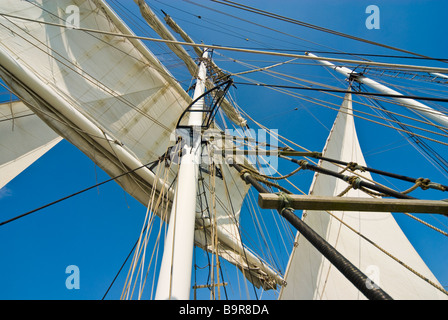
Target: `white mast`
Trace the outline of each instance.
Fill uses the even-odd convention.
[[[165,242],[163,256],[155,299],[157,300],[172,299],[180,299],[184,300],[189,299],[190,295],[192,262],[193,252],[195,219],[197,191],[197,181],[201,151],[201,135],[196,133],[195,129],[201,126],[203,119],[204,99],[202,98],[192,105],[188,124],[193,130],[193,138],[184,146],[178,175],[178,183],[170,217],[168,232]],[[205,91],[206,71],[206,65],[205,61],[208,57],[208,52],[204,49],[203,59],[199,67],[198,76],[193,98],[193,102],[200,97]]]
[[[379,83],[375,81],[364,76],[358,74],[352,70],[348,68],[335,65],[327,61],[319,60],[320,63],[331,68],[336,71],[345,76],[348,77],[355,75],[355,81],[366,85],[381,93],[392,95],[402,95],[402,94]],[[396,97],[395,99],[400,102],[404,104],[406,107],[409,106],[411,110],[438,123],[448,129],[448,117],[444,114],[425,105],[413,99]],[[309,53],[306,54],[313,57],[317,57],[316,55]],[[436,74],[440,76],[442,74]]]

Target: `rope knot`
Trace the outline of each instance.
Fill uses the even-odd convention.
[[[308,165],[308,161],[304,160],[299,160],[298,163],[302,168],[307,166]]]
[[[348,183],[354,188],[352,189],[357,189],[359,188],[362,181],[359,177],[355,176],[352,176],[348,178]]]
[[[248,184],[249,183],[246,179],[247,176],[249,176],[251,171],[248,169],[244,169],[240,171],[239,174],[242,179]]]
[[[365,172],[365,171],[364,167],[361,166],[355,162],[349,162],[347,166],[349,170],[353,171],[360,170],[361,172]]]
[[[422,179],[420,185],[420,187],[424,190],[426,190],[430,188],[430,181],[431,183],[430,179],[426,178],[424,179]]]
[[[280,204],[281,210],[280,209],[280,214],[283,215],[283,211],[286,209],[290,209],[288,210],[293,211],[295,210],[291,207],[291,200],[289,196],[285,193],[284,192],[281,192],[277,193],[280,199],[282,200]]]

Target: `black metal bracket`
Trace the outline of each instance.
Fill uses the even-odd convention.
[[[190,104],[183,112],[180,117],[176,125],[176,129],[188,129],[192,131],[192,126],[180,124],[182,120],[187,113],[194,112],[199,112],[204,113],[207,115],[204,119],[202,125],[199,127],[202,129],[208,129],[210,126],[218,110],[220,105],[224,99],[225,96],[228,91],[233,83],[233,79],[229,79],[225,81],[208,90],[201,95],[192,102]],[[191,110],[191,107],[198,101],[214,91],[218,91],[215,95],[213,103],[211,107],[203,110]]]

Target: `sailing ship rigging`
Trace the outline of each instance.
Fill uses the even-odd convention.
[[[214,299],[224,299],[237,287],[255,299],[272,294],[282,299],[447,299],[448,292],[412,245],[429,232],[437,234],[435,245],[443,261],[447,243],[446,220],[448,204],[444,200],[448,167],[446,156],[448,117],[446,110],[447,59],[435,58],[335,31],[231,1],[183,2],[185,9],[157,1],[107,1],[101,0],[27,1],[4,0],[0,6],[0,76],[8,98],[0,107],[1,152],[0,182],[3,192],[54,151],[72,146],[81,151],[109,181],[114,181],[131,197],[139,211],[132,240],[126,239],[130,250],[121,267],[115,259],[115,273],[101,284],[102,298],[123,299],[190,299],[202,292]],[[206,14],[243,21],[255,39],[256,31],[284,35],[283,43],[296,48],[299,41],[308,45],[301,53],[289,52],[258,41],[265,49],[224,45],[216,35],[202,43],[171,16],[170,11],[198,19],[206,25],[213,24]],[[238,16],[244,13],[307,28],[341,38],[401,53],[393,59],[416,59],[419,64],[370,60],[394,56],[346,54],[336,49],[321,57],[318,44]],[[25,221],[48,205],[19,215],[14,211],[3,216],[0,233]],[[366,138],[372,138],[371,154],[387,152],[373,147],[389,144],[389,157],[372,157],[365,152]],[[404,218],[419,226],[411,242],[401,228]],[[227,26],[235,38],[242,33],[222,20],[217,35],[224,34]],[[61,202],[106,184],[97,183],[51,204]],[[255,208],[269,196],[272,211]],[[402,173],[403,161],[416,172]],[[406,84],[388,84],[391,75]],[[292,140],[281,132],[290,125]],[[304,208],[305,201],[313,201],[313,208]],[[295,200],[294,194],[303,194],[303,201]],[[269,127],[256,119],[267,118]],[[412,87],[422,94],[407,93]],[[204,268],[205,278],[196,275]],[[319,77],[311,76],[319,68]],[[380,141],[380,133],[389,137]]]

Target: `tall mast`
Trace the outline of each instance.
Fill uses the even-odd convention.
[[[201,153],[201,139],[200,128],[202,124],[202,119],[204,107],[204,99],[201,98],[191,106],[188,125],[191,129],[193,133],[183,148],[178,175],[178,182],[171,212],[167,236],[166,236],[162,261],[155,300],[177,299],[189,300],[190,294],[191,278],[194,238],[194,233],[197,192],[197,183],[199,164]],[[206,60],[209,54],[205,49],[199,67],[198,76],[193,98],[193,102],[200,97],[205,91],[206,72]]]
[[[327,61],[323,60],[319,60],[320,63],[331,68],[336,71],[345,76],[349,78],[353,78],[357,82],[366,85],[379,92],[390,95],[402,95],[402,94],[360,74],[350,69],[345,67],[337,66]],[[430,119],[447,128],[448,128],[448,117],[444,114],[434,109],[415,100],[407,98],[399,98],[393,98],[406,106],[409,106],[410,110],[422,116]],[[306,54],[312,57],[317,57],[316,55],[309,53]],[[437,74],[439,76],[443,76],[445,75]]]

